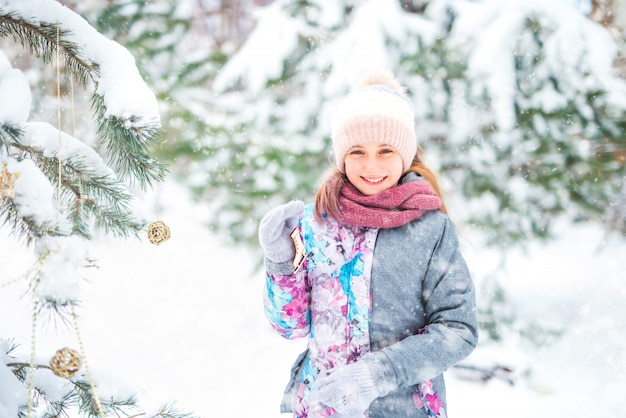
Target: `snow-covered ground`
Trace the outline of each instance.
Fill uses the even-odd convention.
[[[202,226],[203,206],[190,204],[186,194],[171,182],[161,185],[157,198],[162,209],[159,217],[171,227],[172,239],[157,247],[144,240],[99,239],[91,249],[101,268],[89,273],[89,282],[83,286],[84,304],[79,310],[81,331],[91,371],[98,382],[110,382],[106,392],[139,393],[140,404],[148,410],[168,401],[179,400],[179,406],[202,417],[279,417],[278,406],[293,358],[305,347],[305,340],[287,341],[275,334],[266,322],[262,308],[263,277],[258,260],[247,250],[228,246]],[[506,269],[500,272],[514,309],[526,323],[549,324],[565,333],[555,344],[540,349],[512,335],[496,346],[483,337],[480,346],[465,363],[485,367],[500,365],[512,368],[513,385],[497,378],[484,383],[465,380],[454,370],[448,372],[448,410],[452,418],[578,417],[601,416],[606,418],[626,416],[626,328],[622,326],[626,317],[626,277],[623,273],[626,241],[590,226],[563,225],[558,228],[559,238],[547,244],[534,244],[525,251],[510,252]],[[23,282],[0,287],[0,336],[14,337],[22,353],[30,353],[30,303],[23,297]],[[0,229],[1,284],[22,274],[29,265],[29,256],[4,230]],[[78,347],[71,329],[39,319],[45,326],[38,331],[37,355],[45,362],[58,347]],[[480,247],[470,231],[464,231],[468,263],[478,278],[493,270],[499,260],[494,252]]]

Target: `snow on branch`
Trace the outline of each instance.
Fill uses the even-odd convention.
[[[151,185],[153,181],[162,181],[166,171],[165,166],[146,156],[150,146],[155,142],[161,126],[157,100],[140,75],[133,57],[126,48],[102,35],[80,16],[58,2],[50,0],[24,0],[20,1],[0,0],[0,36],[10,36],[17,42],[29,47],[32,53],[49,63],[53,60],[57,47],[57,26],[59,51],[66,64],[69,74],[86,87],[91,83],[94,89],[92,100],[99,123],[99,133],[120,177],[136,181],[143,187]]]

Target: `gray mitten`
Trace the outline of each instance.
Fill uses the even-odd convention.
[[[278,263],[291,262],[295,255],[295,251],[294,244],[290,236],[291,233],[298,224],[298,217],[302,214],[304,207],[304,202],[295,200],[274,208],[267,213],[262,219],[259,226],[259,242],[265,253],[265,257],[270,261],[274,263]]]
[[[395,373],[389,364],[385,355],[381,353],[368,353],[354,363],[339,366],[327,376],[319,377],[316,382],[317,390],[312,391],[307,397],[308,402],[321,403],[334,409],[337,417],[361,417],[375,399],[386,395],[395,388]]]

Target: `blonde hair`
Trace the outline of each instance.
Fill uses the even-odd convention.
[[[327,178],[320,187],[316,193],[314,205],[314,214],[317,221],[327,216],[331,217],[335,219],[339,219],[341,214],[341,208],[339,201],[340,191],[343,185],[349,182],[347,175],[336,168]],[[438,210],[446,214],[447,211],[439,184],[437,173],[424,164],[423,151],[419,146],[414,157],[411,165],[403,175],[412,172],[416,173],[425,179],[431,186],[436,194],[442,201],[442,205]]]

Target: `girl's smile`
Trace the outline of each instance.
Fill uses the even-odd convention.
[[[383,177],[375,179],[367,178],[362,178],[368,182],[373,183],[378,183],[385,179],[387,177]]]
[[[373,141],[357,145],[349,149],[345,157],[345,172],[348,179],[363,195],[374,195],[397,185],[400,178],[403,172],[403,161],[401,156],[391,145]]]

